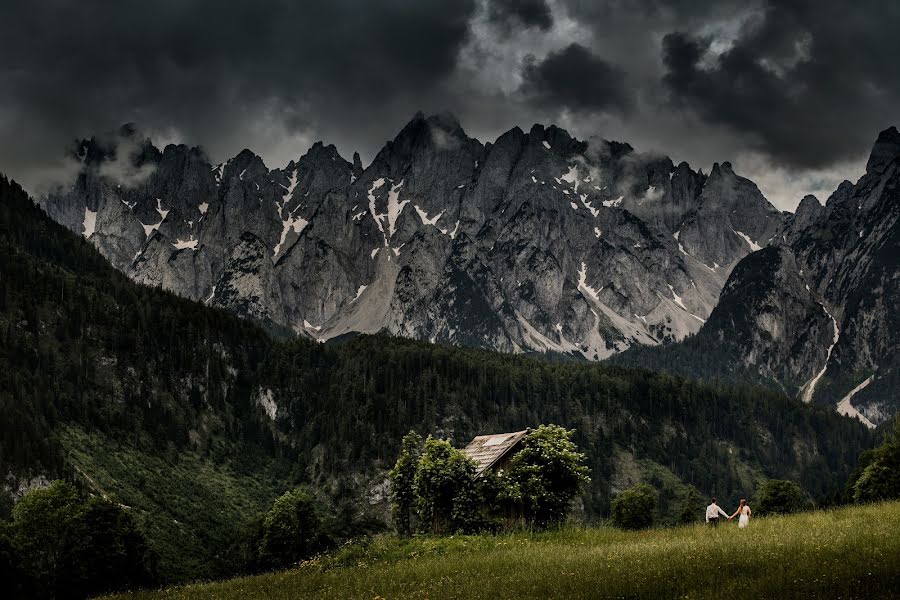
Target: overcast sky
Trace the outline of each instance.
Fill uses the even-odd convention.
[[[469,134],[486,143],[512,127],[556,123],[582,139],[595,136],[629,142],[641,151],[659,151],[708,172],[713,162],[732,161],[736,171],[753,179],[778,208],[793,209],[804,194],[813,192],[823,201],[842,179],[858,179],[877,132],[900,121],[900,2],[870,0],[765,1],[743,0],[320,0],[154,0],[3,0],[0,15],[0,169],[34,190],[60,174],[62,151],[72,139],[106,131],[133,120],[160,145],[175,141],[204,146],[213,161],[225,160],[247,147],[262,155],[269,167],[283,166],[319,139],[335,144],[347,159],[358,149],[365,163],[417,112],[453,111]]]

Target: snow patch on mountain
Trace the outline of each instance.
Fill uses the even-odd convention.
[[[874,375],[872,375],[858,385],[839,401],[836,408],[838,413],[845,416],[858,419],[871,430],[877,427],[866,417],[857,410],[852,404],[852,398],[859,392],[868,386],[874,379]]]
[[[763,249],[746,234],[737,230],[733,230],[733,232],[744,240],[750,247],[753,252]]]
[[[97,211],[90,211],[86,206],[85,210],[83,224],[84,229],[83,234],[86,239],[91,237],[95,231],[96,225]]]
[[[360,285],[355,296],[351,301],[351,303],[354,302],[359,299],[363,292],[365,291],[368,286],[366,285]]]
[[[424,225],[436,226],[436,223],[441,217],[444,214],[445,210],[441,210],[435,217],[429,218],[427,212],[422,209],[417,205],[414,205],[414,207],[421,220]]]
[[[293,231],[294,233],[299,235],[309,223],[307,220],[301,217],[289,214],[287,218],[282,221],[282,229],[280,238],[273,250],[273,260],[278,257],[290,231]]]
[[[387,214],[388,218],[388,239],[392,238],[395,232],[396,227],[396,223],[404,208],[409,202],[409,200],[399,201],[400,190],[404,184],[404,180],[401,180],[400,183],[391,186],[388,196]]]
[[[603,290],[602,286],[599,291],[587,284],[587,270],[585,262],[581,262],[579,273],[578,289],[588,296],[592,300],[596,303],[600,303],[598,293]]]
[[[572,164],[569,168],[568,172],[561,176],[561,180],[566,182],[574,186],[574,190],[577,192],[579,183],[578,176],[578,171],[576,166]]]
[[[282,199],[280,203],[275,203],[279,216],[281,216],[288,204],[298,183],[297,170],[295,167],[289,179],[289,184],[286,186],[282,186],[285,190],[282,195]]]
[[[678,306],[687,311],[687,309],[683,302],[681,297],[675,292],[674,288],[671,284],[667,284],[668,287],[673,296],[674,301]]]
[[[176,239],[176,242],[171,245],[180,250],[186,249],[190,249],[196,252],[199,241],[195,239],[192,235],[189,240]]]
[[[824,305],[821,305],[826,314],[831,319],[834,330],[832,342],[828,348],[826,354],[826,359],[822,368],[802,389],[801,396],[802,401],[806,403],[810,403],[813,397],[816,385],[825,373],[833,350],[839,340],[840,334],[839,326],[836,320],[827,309]]]
[[[372,185],[368,190],[367,195],[369,202],[369,210],[380,232],[384,235],[384,229],[382,224],[382,220],[385,215],[383,214],[379,214],[376,209],[376,202],[375,191],[383,186],[385,182],[385,178],[381,177],[373,181]]]
[[[618,198],[604,201],[602,203],[604,207],[619,207],[625,197],[620,195]]]

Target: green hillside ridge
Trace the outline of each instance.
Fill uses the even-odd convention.
[[[514,431],[548,422],[576,429],[575,442],[588,458],[592,483],[583,500],[583,519],[605,518],[613,492],[642,479],[664,491],[660,507],[665,521],[674,522],[684,503],[714,493],[721,497],[750,496],[762,478],[795,479],[814,500],[838,497],[861,451],[875,444],[875,436],[858,423],[761,388],[696,383],[681,378],[618,366],[573,364],[368,335],[330,346],[304,339],[278,341],[254,324],[163,291],[136,284],[108,265],[88,241],[51,222],[15,183],[0,177],[0,444],[0,513],[6,515],[18,491],[37,478],[66,477],[95,494],[109,494],[134,509],[160,559],[161,576],[171,582],[227,574],[227,541],[283,492],[306,483],[328,504],[363,522],[386,515],[385,474],[396,458],[402,436],[411,428],[463,445],[475,434]]]
[[[253,577],[117,596],[124,600],[171,600],[267,598],[274,600],[304,598],[429,598],[433,599],[564,598],[842,598],[895,598],[900,584],[900,502],[753,519],[748,530],[739,530],[733,522],[713,529],[703,525],[629,532],[603,527],[566,529],[538,534],[520,533],[498,536],[459,536],[452,538],[382,538],[367,546],[355,545],[292,570]]]

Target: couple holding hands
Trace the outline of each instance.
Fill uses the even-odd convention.
[[[738,526],[742,529],[747,527],[752,513],[745,499],[741,499],[739,508],[730,516],[718,506],[714,496],[706,509],[706,522],[713,527],[717,526],[720,515],[727,518],[729,521],[734,519],[737,515],[739,517]]]

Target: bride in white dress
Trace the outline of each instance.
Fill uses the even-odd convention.
[[[729,517],[729,521],[735,518],[734,517],[739,515],[738,527],[742,529],[748,526],[752,512],[745,499],[741,499],[739,508]]]

